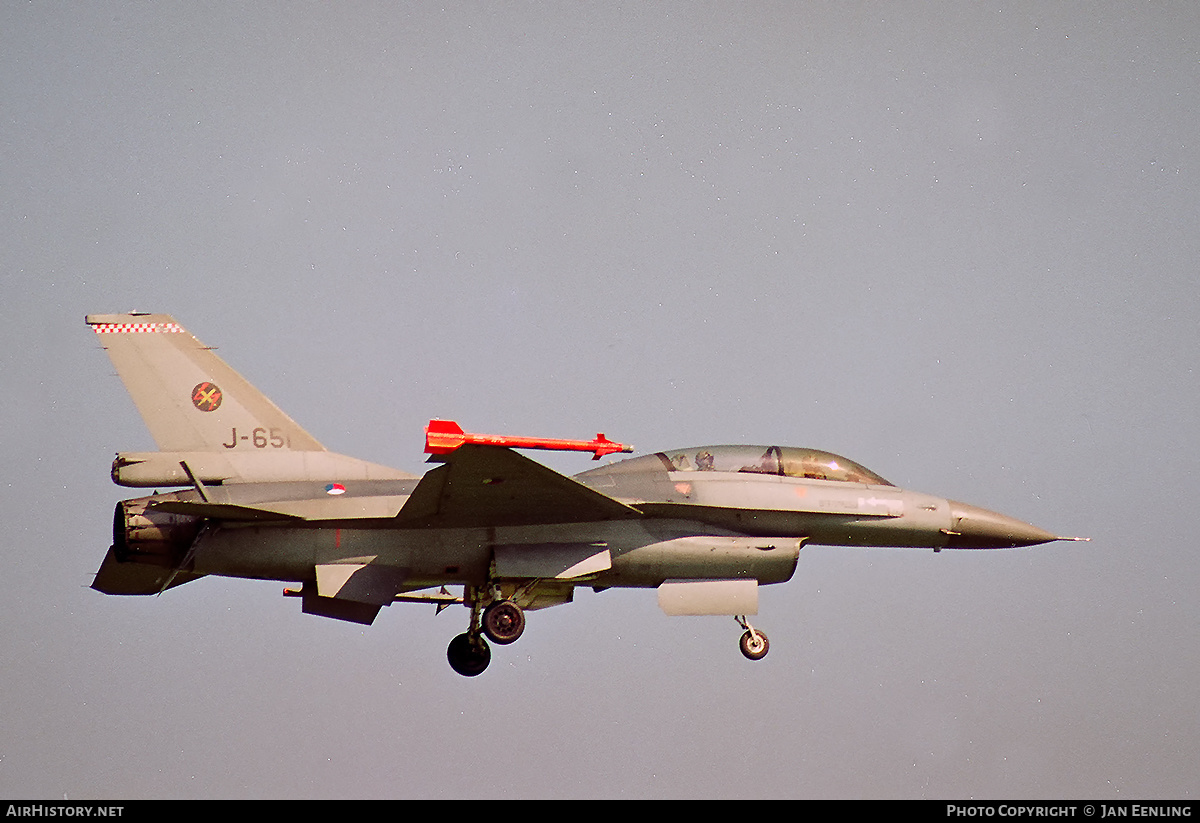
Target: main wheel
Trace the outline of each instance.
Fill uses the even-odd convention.
[[[447,659],[453,670],[461,675],[468,677],[473,677],[482,673],[489,666],[491,655],[490,648],[485,640],[477,635],[473,636],[469,633],[464,633],[455,637],[450,643],[447,650]]]
[[[491,604],[485,609],[482,616],[482,627],[484,632],[490,639],[499,644],[505,645],[515,642],[523,633],[525,626],[525,619],[523,611],[516,603],[510,600],[505,600]]]
[[[767,653],[769,649],[769,642],[767,636],[760,631],[755,630],[753,631],[747,630],[742,636],[739,643],[742,654],[747,658],[751,660],[758,660],[763,658]]]

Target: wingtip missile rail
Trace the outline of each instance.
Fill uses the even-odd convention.
[[[455,421],[431,420],[425,429],[426,437],[425,453],[433,455],[444,455],[466,444],[473,444],[528,449],[558,450],[592,452],[594,461],[613,453],[632,453],[635,447],[609,440],[603,433],[598,433],[593,440],[573,440],[466,433]]]

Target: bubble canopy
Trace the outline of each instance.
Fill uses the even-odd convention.
[[[851,460],[829,452],[800,447],[720,445],[666,451],[622,461],[608,468],[620,470],[621,474],[646,471],[698,472],[702,471],[761,474],[863,484],[889,486],[893,485],[874,472]]]

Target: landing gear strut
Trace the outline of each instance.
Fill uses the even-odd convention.
[[[453,638],[447,649],[447,659],[452,669],[459,674],[468,677],[473,677],[482,673],[490,663],[491,650],[486,640],[481,636],[480,625],[480,592],[469,588],[464,590],[464,600],[471,610],[470,624],[468,631]]]
[[[454,671],[464,676],[473,677],[482,673],[490,663],[491,653],[487,638],[500,645],[512,644],[521,636],[525,627],[524,610],[513,599],[494,599],[500,597],[499,589],[468,588],[464,593],[464,599],[471,609],[471,619],[468,631],[455,637],[447,648],[447,659]],[[481,610],[481,604],[490,600],[489,605]]]
[[[745,631],[739,642],[740,650],[745,657],[751,660],[759,660],[766,656],[769,650],[769,642],[766,635],[752,627],[745,619],[745,615],[739,615],[734,618]]]

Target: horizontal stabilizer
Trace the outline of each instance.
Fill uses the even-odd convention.
[[[171,567],[133,562],[122,562],[118,559],[114,550],[110,548],[90,587],[105,594],[122,595],[156,595],[163,591],[165,583],[168,589],[205,576],[191,572],[176,571]]]

